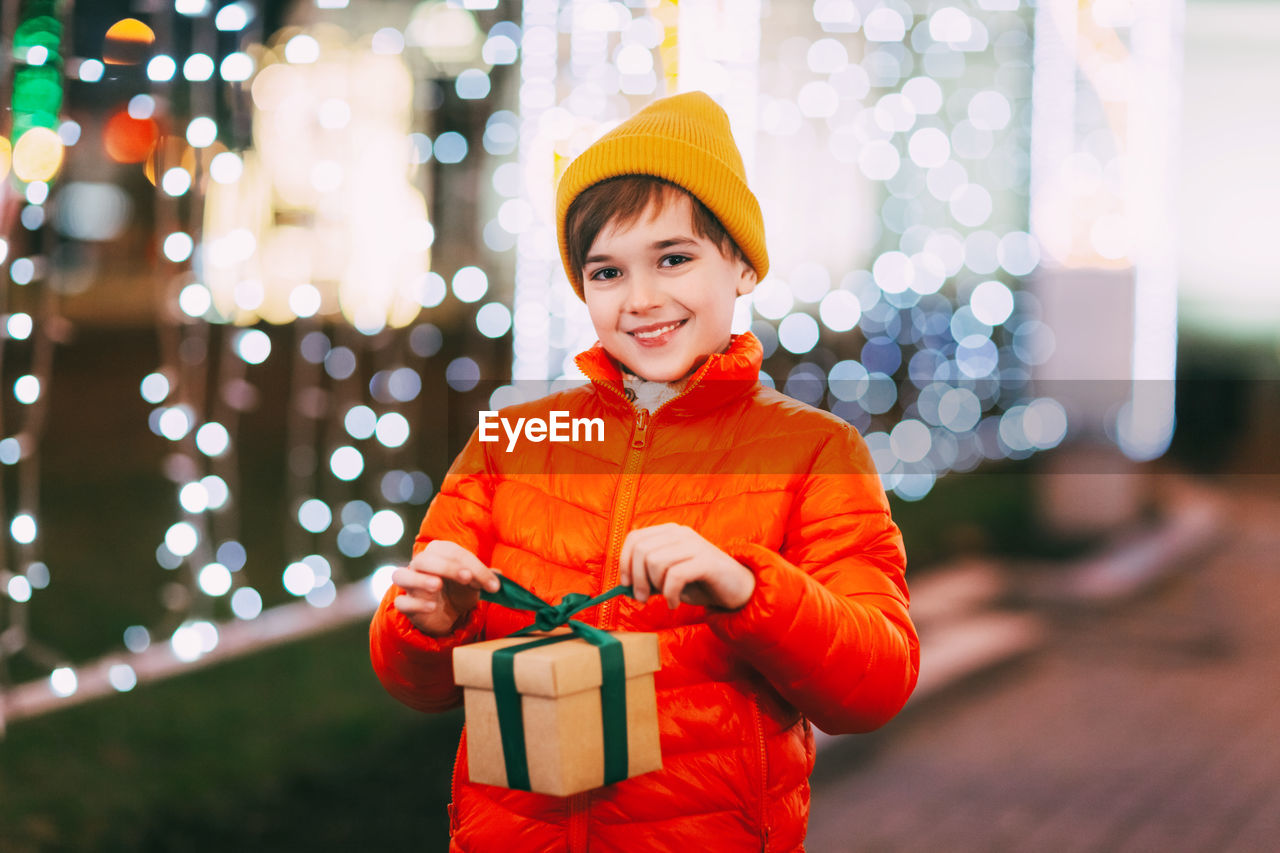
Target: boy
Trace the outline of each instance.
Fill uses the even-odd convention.
[[[603,441],[572,443],[482,443],[474,433],[427,511],[409,567],[399,570],[371,625],[372,664],[389,692],[412,707],[434,712],[458,705],[449,655],[457,644],[501,637],[530,623],[531,614],[479,601],[479,591],[498,589],[496,569],[553,604],[569,591],[596,594],[619,583],[633,585],[635,598],[615,598],[574,617],[606,629],[658,633],[662,668],[656,675],[663,769],[562,799],[468,782],[465,729],[454,773],[450,819],[453,851],[798,850],[805,835],[814,747],[809,720],[830,733],[873,730],[897,713],[917,682],[918,641],[908,616],[902,542],[866,448],[858,434],[840,419],[759,385],[762,348],[754,335],[730,333],[735,297],[749,293],[768,269],[761,215],[722,109],[697,91],[658,100],[601,138],[569,166],[556,191],[560,249],[570,281],[587,305],[599,342],[576,360],[591,384],[503,410],[504,417],[545,417],[554,410],[604,421]]]

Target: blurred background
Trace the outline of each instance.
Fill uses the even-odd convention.
[[[550,203],[559,171],[595,138],[657,96],[701,88],[725,106],[764,211],[773,270],[734,315],[765,344],[764,383],[844,417],[866,436],[907,543],[914,609],[924,643],[921,688],[900,720],[872,736],[820,740],[810,849],[1212,849],[1264,849],[1280,812],[1276,682],[1280,523],[1280,281],[1267,248],[1280,227],[1280,113],[1267,85],[1280,80],[1280,5],[1262,0],[453,0],[1,0],[0,176],[0,848],[7,850],[335,850],[378,844],[446,849],[448,783],[461,717],[422,717],[385,696],[367,664],[366,620],[476,414],[582,380],[571,361],[595,336],[560,267]]]

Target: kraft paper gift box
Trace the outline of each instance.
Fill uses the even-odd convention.
[[[471,781],[559,796],[566,796],[662,768],[653,673],[659,666],[657,634],[622,632],[607,634],[620,643],[623,663],[613,682],[602,687],[602,649],[562,629],[551,633],[530,634],[465,645],[453,649],[455,683],[463,687],[468,740],[468,764]],[[495,652],[508,661],[508,675],[499,675],[499,690],[495,691]],[[514,674],[514,693],[501,704],[502,684]],[[500,704],[505,710],[506,732],[500,723]],[[610,705],[616,710],[606,714],[601,705]]]

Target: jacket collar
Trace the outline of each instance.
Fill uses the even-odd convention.
[[[711,354],[687,381],[681,394],[667,404],[669,408],[687,413],[714,408],[749,391],[757,384],[763,359],[763,346],[751,332],[731,336],[730,344],[725,352]],[[576,356],[575,362],[586,377],[599,389],[603,390],[601,397],[630,408],[624,395],[621,369],[598,341],[592,348]]]

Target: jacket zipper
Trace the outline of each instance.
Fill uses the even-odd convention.
[[[608,543],[601,591],[611,589],[618,583],[620,572],[620,552],[632,515],[638,477],[643,456],[648,444],[648,431],[652,414],[646,409],[641,409],[633,426],[627,455],[621,477],[619,498],[615,503]],[[599,624],[605,630],[611,630],[615,627],[618,601],[615,597],[604,603],[601,610]]]
[[[761,853],[768,850],[770,830],[767,820],[767,752],[763,728],[763,715],[761,710],[758,696],[753,694],[753,718],[759,753],[760,782],[759,805],[758,817],[762,835]]]
[[[637,414],[637,420],[633,426],[628,455],[624,463],[622,487],[622,504],[625,512],[619,513],[615,504],[615,514],[611,520],[611,527],[606,556],[604,583],[601,592],[617,585],[620,572],[620,551],[631,516],[635,487],[641,461],[649,443],[649,430],[652,423],[661,412],[675,401],[687,395],[700,381],[712,362],[709,358],[694,374],[678,394],[661,404],[652,414],[646,409],[635,410],[630,401],[618,390],[607,384],[601,385],[625,401]],[[621,600],[614,598],[602,604],[599,626],[606,631],[616,629],[617,610]]]
[[[649,443],[649,429],[653,416],[647,409],[636,409],[621,391],[606,383],[597,383],[597,387],[606,388],[622,400],[636,413],[622,475],[619,500],[615,503],[608,540],[601,591],[607,590],[617,585],[620,572],[620,551],[632,514],[638,475],[643,457]],[[569,797],[569,852],[587,851],[589,843],[586,824],[591,792],[584,792]],[[618,599],[614,598],[602,604],[597,627],[611,631],[616,626]],[[688,393],[697,383],[707,368],[709,359],[678,394],[657,408],[658,413],[672,402]]]
[[[583,792],[570,796],[568,805],[569,809],[569,826],[568,849],[571,853],[587,853],[588,849],[587,828],[587,813],[589,809],[590,792]]]
[[[605,564],[602,591],[617,585],[619,572],[619,556],[625,528],[630,519],[637,475],[644,449],[647,445],[647,431],[650,419],[649,410],[641,409],[632,430],[630,444],[623,471],[619,497],[614,506]],[[569,851],[586,851],[588,847],[586,822],[590,799],[590,791],[570,796],[569,802]],[[598,624],[608,629],[616,614],[616,598],[603,604]]]

